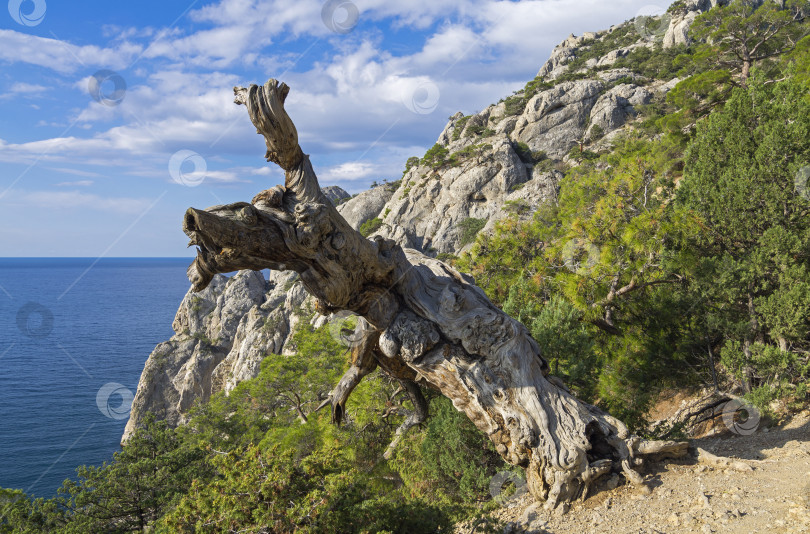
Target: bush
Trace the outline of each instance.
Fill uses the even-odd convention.
[[[589,141],[594,142],[602,138],[605,134],[603,128],[597,124],[595,124],[590,128]]]
[[[444,397],[435,397],[430,402],[430,417],[427,422],[425,431],[420,435],[409,437],[404,447],[398,451],[393,463],[412,493],[431,496],[435,500],[450,502],[470,503],[489,500],[489,482],[494,475],[505,468],[505,464],[497,453],[488,437],[479,431],[465,415],[454,408],[451,401]]]
[[[451,518],[439,507],[403,495],[377,473],[358,470],[340,449],[332,447],[321,449],[316,453],[299,460],[291,450],[250,446],[214,459],[220,476],[209,484],[196,483],[175,509],[158,523],[157,532],[195,532],[264,531],[269,528],[274,532],[352,533],[357,532],[399,532],[430,533],[452,529]]]
[[[513,147],[516,153],[523,162],[533,164],[543,160],[547,157],[545,151],[532,151],[530,147],[524,142],[518,142]]]
[[[420,159],[418,157],[414,156],[413,157],[409,157],[406,162],[405,169],[403,172],[403,176],[413,167],[419,164],[420,163]]]
[[[428,150],[421,160],[420,163],[435,170],[440,168],[447,163],[447,158],[449,154],[449,150],[445,147],[437,143]]]
[[[367,237],[377,231],[381,227],[383,223],[382,219],[375,217],[375,218],[368,220],[361,225],[359,229],[360,234]]]
[[[574,145],[568,153],[568,156],[572,159],[578,162],[587,161],[591,161],[599,158],[599,154],[589,150],[583,149],[578,145]]]
[[[489,137],[494,136],[496,132],[490,128],[488,128],[486,124],[482,124],[468,128],[469,135],[467,137],[473,136],[484,137]]]
[[[460,231],[459,240],[459,246],[464,246],[474,241],[478,233],[483,229],[487,222],[487,219],[468,218],[459,222],[458,226]]]
[[[523,96],[519,95],[515,95],[505,99],[505,116],[521,115],[525,108],[527,101]]]
[[[454,128],[452,135],[452,140],[459,140],[462,132],[467,123],[472,116],[463,116],[455,123]]]

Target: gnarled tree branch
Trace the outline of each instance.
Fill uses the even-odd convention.
[[[642,479],[633,469],[641,454],[684,454],[687,443],[646,442],[630,435],[625,425],[600,409],[578,400],[556,379],[549,377],[549,366],[526,328],[493,305],[472,279],[445,264],[378,236],[370,241],[352,229],[320,191],[314,171],[297,142],[296,129],[282,106],[290,88],[272,79],[262,87],[236,88],[236,102],[247,106],[251,120],[268,145],[266,157],[286,170],[285,186],[263,191],[250,202],[186,211],[183,228],[200,250],[188,272],[196,291],[206,287],[215,273],[246,269],[290,269],[299,273],[306,289],[319,300],[320,310],[350,310],[363,318],[358,327],[359,342],[352,352],[352,365],[333,392],[330,401],[336,423],[343,418],[346,399],[360,380],[376,366],[404,382],[416,409],[401,432],[423,420],[426,408],[415,384],[437,389],[493,441],[499,454],[508,462],[526,468],[529,490],[549,508],[584,495],[596,478],[612,470],[624,473],[636,483]]]

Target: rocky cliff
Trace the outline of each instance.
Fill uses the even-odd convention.
[[[528,218],[543,202],[553,202],[573,147],[607,151],[616,135],[634,125],[643,106],[663,97],[679,80],[642,72],[627,61],[636,49],[646,48],[654,51],[688,41],[687,25],[701,12],[716,4],[718,0],[687,0],[676,3],[672,12],[659,18],[630,21],[605,31],[569,37],[557,46],[534,80],[522,90],[468,117],[460,113],[452,116],[432,149],[416,163],[413,157],[401,181],[375,187],[352,198],[338,187],[325,188],[326,195],[355,229],[363,228],[428,254],[456,255],[468,248],[477,232],[490,230],[496,221],[511,213]],[[242,271],[229,278],[218,275],[205,291],[185,295],[172,326],[176,335],[153,350],[143,372],[124,436],[125,440],[148,411],[174,425],[183,423],[191,406],[258,374],[261,360],[269,354],[284,354],[301,309],[308,306],[308,296],[293,272],[271,273],[268,279],[260,272]]]

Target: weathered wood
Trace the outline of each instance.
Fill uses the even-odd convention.
[[[318,299],[318,309],[323,312],[349,310],[363,317],[356,333],[362,341],[353,351],[353,364],[332,393],[333,419],[338,422],[343,418],[345,402],[355,385],[376,366],[404,381],[416,410],[397,435],[423,419],[421,401],[413,393],[413,382],[441,391],[492,440],[503,459],[526,469],[529,491],[550,508],[585,495],[592,482],[611,470],[623,472],[635,484],[643,481],[634,469],[643,454],[685,455],[687,443],[643,441],[630,435],[625,425],[600,409],[578,400],[553,376],[529,330],[494,306],[472,279],[439,261],[380,237],[368,240],[351,228],[321,192],[314,171],[297,142],[297,133],[283,106],[289,87],[272,79],[263,87],[235,88],[236,103],[246,105],[253,124],[267,141],[267,157],[286,171],[285,184],[260,193],[252,201],[200,210],[190,208],[185,215],[183,228],[200,250],[188,273],[196,291],[205,288],[214,274],[242,269],[290,269],[298,272],[307,290]]]

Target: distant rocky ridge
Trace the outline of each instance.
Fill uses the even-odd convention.
[[[556,47],[535,78],[539,88],[532,94],[522,90],[472,116],[453,115],[439,136],[432,158],[424,158],[407,169],[400,181],[378,186],[352,197],[338,186],[323,188],[326,195],[355,229],[377,218],[374,233],[430,255],[458,255],[471,245],[471,233],[491,230],[496,222],[512,212],[527,218],[544,202],[554,201],[570,149],[587,141],[594,150],[610,148],[611,140],[636,120],[639,107],[665,95],[679,80],[647,79],[626,67],[610,67],[638,47],[672,46],[687,41],[686,27],[697,14],[717,4],[719,0],[685,0],[670,18],[668,29],[655,39],[639,34],[632,20],[607,31],[569,37]],[[148,411],[176,426],[184,422],[191,406],[258,374],[261,360],[269,354],[290,353],[290,336],[309,298],[294,272],[271,273],[267,281],[261,273],[244,270],[229,278],[219,274],[205,291],[185,295],[173,323],[174,337],[156,347],[145,364],[123,440],[127,438]],[[622,44],[584,62],[586,55],[613,41]],[[326,318],[317,316],[313,321],[326,322]]]

